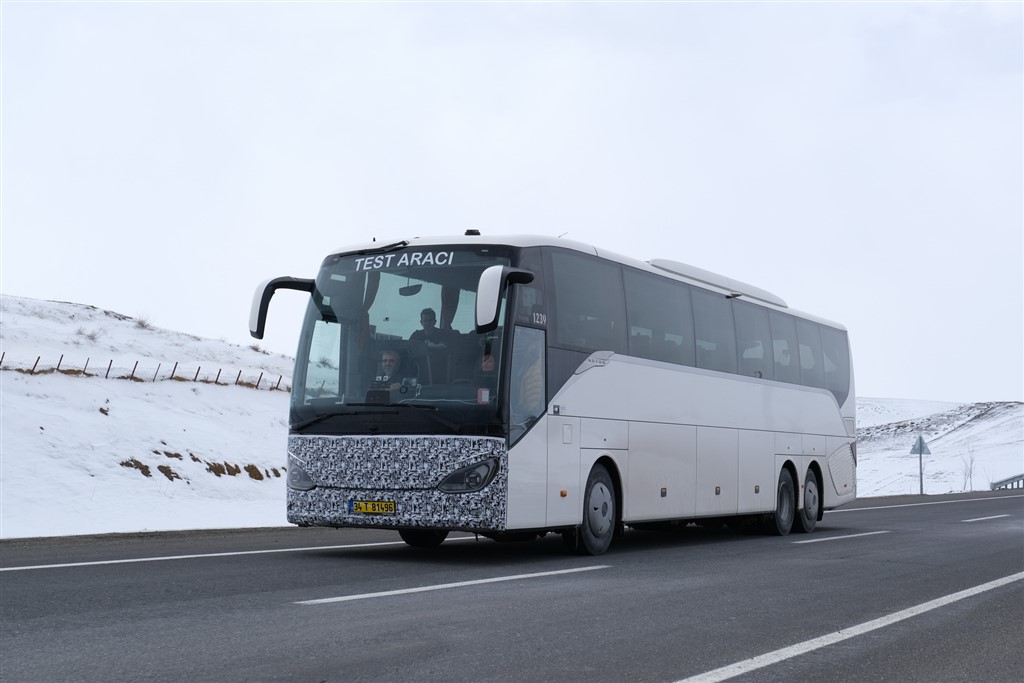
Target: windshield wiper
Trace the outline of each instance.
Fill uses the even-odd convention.
[[[349,403],[345,403],[345,407],[360,407],[375,408],[375,410],[341,411],[321,414],[292,425],[291,426],[292,431],[299,431],[334,417],[341,416],[398,414],[398,408],[415,409],[422,412],[425,416],[446,427],[455,433],[461,433],[460,425],[436,414],[438,408],[434,406],[413,404]]]
[[[332,412],[319,415],[291,425],[291,429],[296,431],[301,430],[324,421],[330,418],[341,416],[383,414],[397,414],[397,410],[377,410],[373,411],[350,411]],[[366,406],[374,406],[380,408],[385,408],[390,407],[379,404],[367,404],[347,404],[345,405]]]
[[[426,416],[447,427],[452,431],[456,433],[461,433],[461,426],[436,414],[438,408],[434,406],[415,404],[392,404],[398,407],[404,407],[416,409],[423,411]]]
[[[358,255],[377,254],[393,251],[407,246],[410,244],[406,239],[398,242],[380,247],[360,250],[356,252]]]

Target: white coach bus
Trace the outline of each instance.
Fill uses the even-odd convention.
[[[826,510],[854,500],[856,493],[855,395],[847,333],[842,326],[789,309],[783,300],[761,289],[681,263],[657,259],[644,263],[566,240],[527,236],[485,238],[470,230],[464,237],[415,239],[345,248],[325,258],[315,279],[279,278],[264,282],[254,294],[250,334],[262,339],[270,298],[281,287],[309,292],[310,300],[301,331],[291,397],[287,476],[287,519],[297,525],[396,529],[410,546],[435,546],[457,529],[499,539],[531,538],[546,532],[560,532],[571,550],[600,555],[624,528],[739,517],[761,524],[769,533],[810,532]]]

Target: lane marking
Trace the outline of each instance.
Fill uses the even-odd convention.
[[[887,529],[882,531],[866,532],[862,533],[811,539],[812,540],[792,541],[795,544],[804,544],[846,539],[890,533]]]
[[[869,632],[953,603],[1024,579],[1024,572],[1020,572],[981,585],[938,598],[886,616],[800,643],[678,681],[677,683],[715,683],[777,663]]]
[[[244,551],[140,558],[42,565],[11,567],[0,568],[0,572],[82,567],[136,563],[225,557],[324,550],[339,550],[397,545],[405,545],[403,541],[392,541],[342,545]],[[445,543],[469,540],[475,540],[475,537],[457,537],[447,539]]]
[[[1000,515],[996,515],[987,517],[962,520],[961,521],[965,523],[990,520],[994,519],[1005,518],[1011,516],[1008,514],[1004,514]]]
[[[1024,498],[1024,494],[1018,495],[992,497],[941,501],[937,501],[870,507],[829,510],[824,511],[827,514],[846,513],[873,510],[878,510],[919,506],[949,504],[966,502],[989,501],[998,501],[1017,498]]]
[[[358,600],[440,590],[485,584],[584,572],[600,569],[609,568],[608,564],[562,570],[508,576],[459,582],[380,592],[301,601],[294,603],[301,605],[315,605]]]

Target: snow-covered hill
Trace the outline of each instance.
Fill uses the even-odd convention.
[[[136,531],[285,525],[284,504],[286,422],[292,358],[264,353],[258,346],[244,347],[153,327],[144,320],[83,305],[0,296],[0,538]],[[1024,406],[1019,403],[963,404],[864,398],[857,401],[860,430],[858,483],[860,496],[917,493],[918,459],[908,453],[919,432],[924,435],[933,453],[925,459],[925,493],[987,489],[990,481],[1024,472]],[[974,454],[974,467],[966,481],[964,458]]]
[[[988,489],[991,483],[1024,472],[1024,404],[1017,402],[972,403],[962,404],[898,402],[882,399],[858,399],[858,496],[873,496],[920,492],[920,459],[909,452],[920,434],[924,438],[931,453],[924,456],[924,493],[931,494],[970,490]],[[865,424],[860,422],[862,415],[870,415]],[[891,419],[887,422],[881,421],[883,415]]]

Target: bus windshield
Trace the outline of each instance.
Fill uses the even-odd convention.
[[[489,266],[510,264],[509,249],[495,246],[410,248],[401,243],[392,247],[328,257],[320,269],[301,332],[292,393],[291,430],[300,434],[316,424],[318,434],[503,434],[499,419],[502,391],[500,376],[504,325],[482,335],[475,332],[476,289],[480,275]],[[500,320],[504,320],[505,304],[502,300]]]

